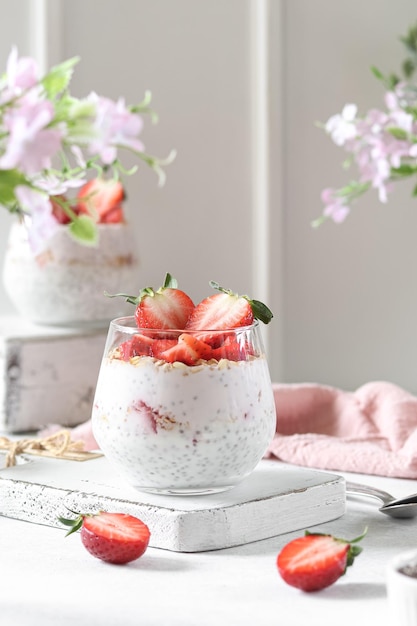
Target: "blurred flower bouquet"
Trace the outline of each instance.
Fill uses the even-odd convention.
[[[417,83],[413,80],[417,67],[417,24],[401,39],[406,48],[408,55],[402,66],[403,78],[394,75],[384,76],[376,67],[372,68],[373,74],[383,83],[386,90],[384,109],[371,109],[362,117],[358,116],[357,106],[353,104],[346,104],[341,113],[330,117],[324,127],[336,145],[343,147],[349,155],[343,166],[348,167],[354,162],[359,172],[358,179],[339,189],[329,188],[323,190],[322,199],[324,206],[323,215],[312,223],[316,226],[329,218],[341,223],[347,216],[354,201],[371,189],[375,189],[381,202],[385,203],[396,181],[417,175]],[[417,184],[412,193],[417,197]]]
[[[125,174],[132,174],[136,169],[125,170],[119,157],[120,150],[127,150],[154,169],[162,185],[164,181],[163,166],[171,162],[175,156],[173,152],[163,161],[145,153],[143,144],[139,137],[143,127],[143,114],[149,114],[154,121],[156,116],[150,109],[150,94],[146,93],[143,102],[133,106],[127,106],[122,98],[116,102],[92,93],[84,99],[74,98],[68,88],[78,58],[72,58],[53,68],[45,76],[40,77],[36,61],[29,57],[19,57],[17,49],[13,48],[8,58],[6,72],[0,79],[0,204],[10,212],[25,218],[28,224],[30,245],[34,254],[41,252],[46,242],[56,231],[61,223],[67,223],[68,233],[80,243],[94,245],[97,240],[97,215],[88,210],[91,193],[114,193],[113,183]],[[78,189],[75,199],[68,199],[67,193]],[[91,188],[91,177],[100,181]],[[120,194],[120,181],[115,190]],[[79,211],[80,205],[88,209]]]

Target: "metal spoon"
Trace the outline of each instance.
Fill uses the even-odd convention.
[[[353,495],[362,495],[376,498],[384,504],[379,509],[379,511],[392,517],[399,518],[412,518],[417,516],[417,494],[412,494],[406,497],[397,499],[390,494],[382,490],[373,487],[355,483],[353,482],[346,482],[346,493]]]

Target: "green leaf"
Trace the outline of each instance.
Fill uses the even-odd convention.
[[[177,289],[178,287],[178,282],[171,274],[167,273],[164,281],[163,288],[170,288]]]
[[[137,296],[132,296],[127,294],[121,293],[111,294],[106,291],[103,292],[105,296],[110,298],[121,297],[125,298],[126,302],[136,305],[138,305],[141,299],[141,295]]]
[[[417,185],[416,185],[413,190],[412,192],[412,196],[415,197],[417,197]]]
[[[98,244],[98,235],[96,223],[88,215],[82,215],[76,217],[69,225],[68,229],[71,236],[79,242],[85,245],[89,245],[93,246]]]
[[[389,127],[385,130],[397,139],[402,140],[406,140],[408,137],[408,133],[404,130],[402,128],[396,127]]]
[[[405,77],[408,79],[412,77],[416,68],[414,61],[412,59],[408,58],[403,62],[402,67],[403,72]]]
[[[382,73],[377,67],[373,66],[370,67],[371,71],[378,80],[384,81],[385,79],[384,75]]]
[[[59,516],[58,521],[69,528],[68,533],[67,531],[66,536],[68,536],[73,533],[81,529],[83,522],[84,517],[83,515],[79,515],[74,519],[70,519]]]
[[[400,167],[396,168],[391,168],[391,171],[392,177],[407,177],[417,173],[417,165],[406,164],[402,164]]]
[[[265,324],[269,324],[273,317],[273,314],[269,308],[263,303],[257,300],[249,300],[255,318],[260,320]]]
[[[49,99],[53,100],[61,93],[67,89],[73,73],[74,67],[79,61],[79,57],[73,57],[52,68],[49,73],[45,75],[41,82]]]
[[[0,170],[0,204],[6,206],[11,205],[16,203],[16,199],[14,191],[15,187],[19,185],[27,185],[28,183],[25,177],[22,173],[15,169],[11,170]]]

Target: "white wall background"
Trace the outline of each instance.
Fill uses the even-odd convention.
[[[72,91],[81,97],[93,90],[111,97],[125,96],[128,102],[138,101],[149,87],[160,121],[156,127],[147,126],[143,137],[149,151],[162,156],[176,147],[179,157],[169,168],[166,188],[158,189],[153,173],[144,168],[127,182],[129,213],[135,227],[142,265],[137,287],[160,283],[166,271],[172,272],[197,300],[205,295],[211,277],[234,289],[268,301],[276,316],[267,334],[273,379],[289,382],[314,381],[352,389],[368,380],[389,379],[417,393],[417,289],[414,278],[417,266],[417,203],[410,198],[410,185],[399,186],[387,206],[379,205],[374,195],[363,199],[343,226],[326,224],[316,232],[309,224],[321,211],[320,190],[349,180],[341,165],[344,156],[316,126],[352,100],[363,110],[382,104],[382,88],[369,72],[372,64],[384,71],[398,70],[404,52],[398,39],[417,18],[416,0],[266,0],[45,0],[0,0],[0,66],[4,66],[11,44],[16,43],[21,53],[48,54],[52,63],[76,54],[82,57],[72,83]],[[264,138],[261,58],[263,42],[268,47],[269,83],[267,143]],[[40,30],[31,28],[33,17],[42,6],[54,25],[44,50],[40,44]],[[0,250],[3,254],[11,217],[0,213]],[[267,40],[257,26],[264,5],[267,9]],[[12,307],[0,286],[0,314],[11,313]]]

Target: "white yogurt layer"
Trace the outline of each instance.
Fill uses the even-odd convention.
[[[248,361],[214,361],[191,367],[180,363],[169,364],[149,357],[136,357],[129,362],[106,357],[102,364],[94,403],[92,419],[94,434],[101,448],[111,462],[124,471],[129,481],[138,488],[179,492],[217,491],[234,485],[251,472],[262,457],[275,432],[276,424],[275,406],[266,358],[258,357]]]

